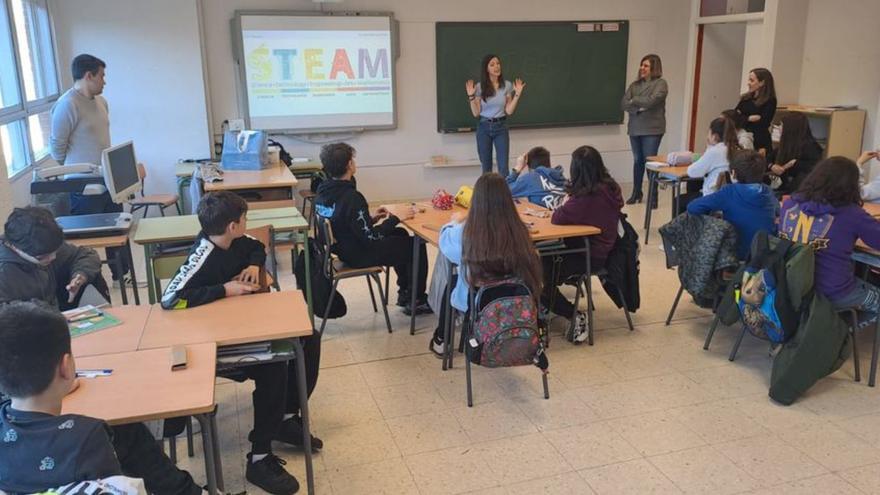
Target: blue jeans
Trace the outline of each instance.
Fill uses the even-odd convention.
[[[482,168],[482,173],[492,172],[492,147],[494,143],[498,168],[498,172],[501,176],[506,178],[509,172],[508,166],[509,154],[509,132],[505,121],[491,122],[481,117],[477,130],[476,136],[478,153]]]
[[[629,136],[634,159],[633,172],[633,193],[642,194],[642,186],[645,170],[646,158],[657,154],[663,134],[659,135]]]

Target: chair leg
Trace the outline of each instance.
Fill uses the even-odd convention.
[[[473,407],[472,377],[471,372],[470,349],[469,345],[465,344],[464,348],[465,356],[466,380],[466,389],[467,403],[468,407]],[[469,331],[466,325],[463,325],[462,334],[463,340],[466,340],[465,333]]]
[[[149,205],[146,205],[143,209],[142,219],[143,218],[147,218],[149,209]]]
[[[583,277],[582,283],[585,289],[585,293],[588,303],[588,345],[593,346],[594,344],[594,324],[593,313],[594,309],[592,292],[591,287],[591,278],[587,277]]]
[[[175,202],[174,205],[179,216],[181,216],[183,215],[182,210],[180,206],[180,202],[178,201],[179,202]]]
[[[682,284],[680,285],[672,306],[669,313],[665,323],[666,326],[669,326],[672,319],[676,310],[684,289]],[[706,348],[708,347],[703,347]]]
[[[618,297],[620,298],[625,315],[628,325],[630,331],[634,331],[634,326],[632,322],[631,316],[621,288],[617,287]]]
[[[186,430],[187,444],[187,453],[190,458],[194,457],[193,431],[192,424],[192,417],[187,418],[185,426]]]
[[[733,362],[740,346],[743,339],[747,331],[747,330],[744,326],[735,344],[731,350],[729,357],[729,361]]]
[[[389,302],[390,279],[390,274],[391,268],[386,266],[385,271],[385,296],[386,304],[388,300]]]
[[[173,464],[177,464],[176,436],[168,437],[169,451],[169,458]]]
[[[853,358],[854,374],[854,382],[860,382],[861,380],[859,354],[857,341],[858,321],[858,312],[854,309],[850,309],[846,312],[849,314],[850,320],[849,332],[851,337]]]
[[[873,348],[871,362],[871,367],[869,373],[869,387],[874,387],[875,385],[878,360],[878,351],[880,351],[880,318],[875,324]]]
[[[378,312],[378,309],[376,303],[375,295],[373,290],[372,281],[372,277],[373,276],[370,275],[366,276],[366,277],[371,298],[372,305],[374,310],[374,313]]]
[[[569,329],[567,333],[566,338],[569,342],[574,342],[574,333],[577,316],[578,309],[582,291],[581,286],[580,280],[577,280],[576,286],[575,299],[573,303],[574,309],[574,314],[571,315]]]
[[[549,394],[549,389],[547,373],[542,370],[542,380],[543,384],[544,396],[545,399],[549,399],[550,395]]]
[[[386,295],[385,297],[386,292],[384,292],[382,287],[381,280],[378,274],[373,274],[370,276],[374,277],[376,283],[378,288],[378,291],[382,300],[382,306],[387,328],[389,334],[392,333],[392,328],[389,315],[387,310],[388,302]]]
[[[720,317],[716,314],[713,320],[706,337],[703,348],[704,350],[708,350],[715,331],[720,320]]]
[[[330,297],[329,299],[322,318],[322,322],[319,331],[322,335],[327,321],[327,317],[331,308],[337,292],[337,287],[340,279],[334,279]]]
[[[165,217],[164,207],[163,209],[161,205],[158,206],[158,207],[160,211],[160,215],[163,217]]]

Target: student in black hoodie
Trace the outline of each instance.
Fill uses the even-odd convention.
[[[162,307],[169,310],[190,308],[212,302],[222,298],[249,294],[259,289],[260,268],[266,263],[265,245],[246,234],[248,205],[239,195],[226,191],[207,193],[200,201],[197,211],[200,224],[202,229],[186,260],[165,290],[161,302]],[[302,428],[299,413],[299,395],[293,367],[283,362],[248,366],[239,369],[246,378],[254,380],[255,390],[253,394],[254,427],[247,437],[252,444],[245,475],[248,481],[273,494],[293,494],[299,487],[297,480],[283,468],[283,461],[272,453],[272,441],[278,441],[302,449]],[[311,395],[317,382],[321,345],[320,334],[316,333],[304,341],[307,394]],[[321,440],[313,436],[311,440],[312,450],[317,451],[323,447]]]
[[[401,219],[380,207],[373,216],[370,212],[368,204],[364,196],[357,189],[353,179],[357,169],[354,148],[345,143],[334,143],[323,146],[321,153],[321,161],[328,178],[319,185],[316,201],[316,211],[319,216],[329,219],[337,242],[333,249],[344,263],[355,268],[374,266],[393,266],[397,274],[398,294],[397,305],[404,307],[404,314],[412,315],[410,306],[411,294],[413,240],[405,229],[397,227]],[[432,312],[427,302],[426,286],[427,272],[427,256],[425,245],[421,243],[416,291],[416,314],[427,314]]]

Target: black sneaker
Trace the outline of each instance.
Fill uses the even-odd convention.
[[[426,301],[421,302],[416,302],[415,313],[417,315],[433,314],[433,311]],[[412,316],[413,312],[412,308],[408,304],[403,307],[403,313],[408,316]]]
[[[275,440],[282,442],[299,449],[303,451],[303,435],[301,419],[299,416],[295,416],[283,421],[275,438]],[[323,447],[323,442],[318,438],[311,434],[311,449],[313,453],[319,452]]]
[[[435,357],[443,359],[444,355],[444,344],[442,340],[438,340],[436,337],[432,337],[432,338],[429,342],[429,349],[435,356]]]
[[[410,305],[411,301],[411,294],[407,291],[398,291],[398,293],[396,305],[400,307],[406,307]]]
[[[270,453],[264,458],[256,462],[251,461],[252,453],[248,453],[247,457],[246,480],[265,491],[274,495],[291,495],[295,493],[299,490],[299,484],[295,477],[288,473],[283,466],[287,462]]]

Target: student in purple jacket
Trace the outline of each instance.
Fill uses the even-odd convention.
[[[880,223],[863,209],[860,195],[858,166],[848,158],[837,156],[822,160],[803,181],[795,194],[784,202],[780,219],[779,236],[797,242],[811,244],[816,251],[815,284],[819,292],[829,299],[836,308],[856,307],[870,315],[869,321],[875,320],[880,309],[880,289],[856,277],[851,257],[856,243],[859,239],[873,249],[880,249]]]
[[[571,179],[567,189],[567,199],[552,215],[551,223],[559,225],[589,225],[601,229],[601,234],[589,236],[591,267],[593,271],[603,268],[608,256],[616,241],[623,200],[620,187],[608,172],[598,151],[590,146],[581,146],[572,153],[570,172]],[[557,286],[569,277],[586,272],[586,260],[582,254],[568,254],[558,257],[544,257],[544,290],[542,296],[542,304],[556,314],[570,318],[576,318],[575,331],[575,342],[581,342],[586,339],[588,332],[586,314],[577,311],[573,304],[561,294]],[[565,239],[569,247],[583,247],[583,238]],[[554,263],[559,260],[556,272],[557,278],[553,281]],[[549,307],[549,300],[554,292],[553,307]]]

